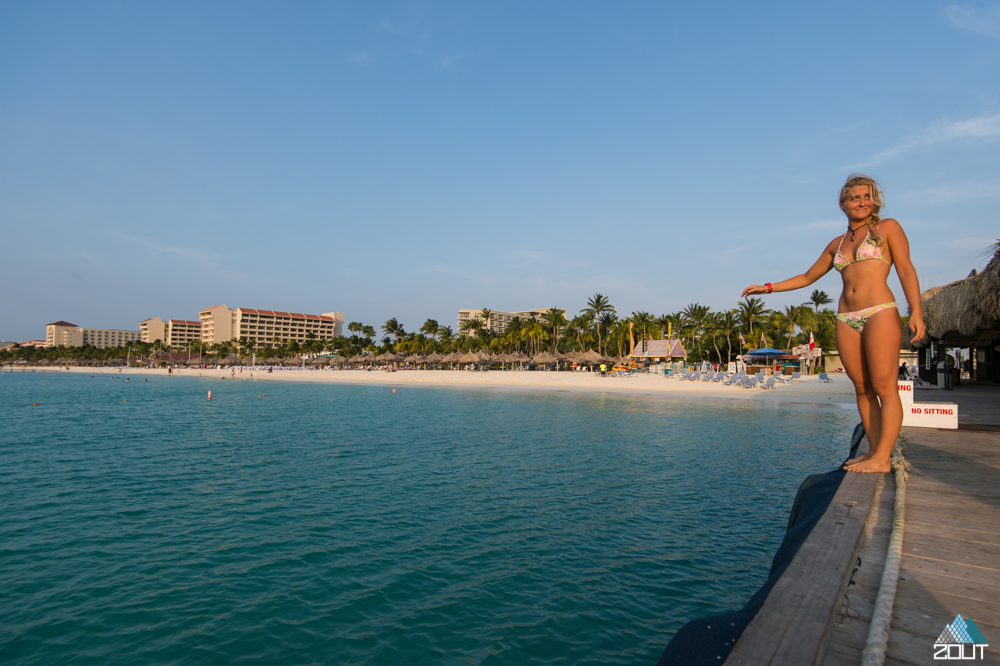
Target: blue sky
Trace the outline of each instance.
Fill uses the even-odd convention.
[[[344,311],[349,319],[377,325],[395,316],[413,331],[429,316],[454,327],[458,307],[510,310],[557,306],[576,312],[595,291],[607,294],[620,312],[669,313],[696,301],[718,309],[734,307],[745,284],[780,280],[804,271],[845,224],[835,200],[847,173],[861,169],[883,182],[890,215],[904,224],[923,288],[963,277],[986,260],[985,251],[1000,234],[1000,3],[880,2],[848,7],[842,3],[141,3],[32,3],[0,2],[0,340],[43,337],[45,323],[62,318],[84,326],[134,329],[146,317],[196,318],[198,309],[218,304],[309,312]],[[804,291],[770,296],[770,308],[807,300]],[[836,297],[840,279],[832,272],[815,285]]]

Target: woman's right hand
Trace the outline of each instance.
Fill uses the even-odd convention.
[[[754,294],[765,294],[768,292],[768,288],[766,286],[756,285],[750,285],[743,290],[741,298],[745,298],[749,295]]]

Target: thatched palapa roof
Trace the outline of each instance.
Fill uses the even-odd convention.
[[[1000,240],[993,247],[993,257],[983,271],[952,283],[927,290],[920,295],[927,335],[921,340],[913,346],[919,348],[930,346],[930,339],[942,339],[947,344],[957,346],[970,345],[982,339],[986,339],[1000,333]]]

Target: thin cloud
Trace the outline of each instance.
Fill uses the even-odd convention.
[[[854,170],[883,163],[908,152],[925,148],[968,140],[987,140],[1000,137],[1000,113],[991,115],[986,115],[960,121],[935,123],[920,133],[904,138],[895,145],[877,154],[868,161],[850,167],[846,170]]]
[[[793,228],[803,230],[837,230],[844,226],[845,220],[837,219],[839,220],[825,220],[817,221],[800,226],[797,225]]]
[[[916,190],[911,190],[903,195],[906,199],[927,205],[935,205],[966,202],[979,200],[1000,198],[1000,180],[994,181],[975,182],[959,184],[947,184]]]
[[[167,245],[155,239],[144,237],[138,237],[124,234],[119,236],[141,246],[154,255],[172,255],[197,266],[207,273],[230,279],[239,280],[246,279],[247,275],[241,272],[228,270],[223,264],[224,256],[220,254],[193,247]]]
[[[356,65],[365,66],[375,64],[377,61],[375,57],[367,53],[355,53],[350,56],[350,61]]]
[[[957,28],[989,37],[1000,38],[1000,4],[985,8],[962,4],[952,4],[946,8],[946,14],[950,22]]]

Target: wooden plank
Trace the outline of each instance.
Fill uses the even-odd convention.
[[[995,546],[978,542],[966,541],[956,541],[942,538],[935,535],[928,535],[904,530],[903,554],[964,564],[990,569],[998,572],[997,580],[1000,581],[1000,558]]]
[[[992,530],[961,527],[950,524],[943,525],[915,519],[908,515],[905,522],[905,533],[933,535],[941,538],[959,541],[966,541],[993,545],[1000,554],[1000,524]],[[988,527],[987,524],[980,527]]]
[[[979,624],[986,626],[993,626],[1000,631],[1000,618],[996,614],[996,603],[983,601],[962,595],[926,589],[919,585],[905,585],[898,588],[895,605],[921,611],[941,609],[953,619],[956,614],[960,613],[966,618],[971,617]],[[999,631],[994,635],[1000,635]]]
[[[980,498],[984,501],[995,500],[1000,496],[1000,488],[996,487],[995,483],[998,472],[994,470],[987,472],[973,472],[937,473],[928,476],[912,474],[908,486],[912,484],[914,490],[922,492],[936,492],[963,497],[975,497]]]
[[[1000,599],[1000,582],[995,571],[961,564],[908,556],[903,554],[900,580],[911,579],[932,590],[950,592],[986,601]]]
[[[950,521],[963,525],[969,522],[974,528],[981,520],[1000,521],[1000,509],[991,507],[969,498],[955,498],[932,493],[923,493],[916,489],[911,490],[908,485],[906,496],[907,515],[911,514],[911,506],[915,516],[931,516],[935,515],[950,516]]]
[[[775,584],[760,610],[744,632],[727,659],[726,664],[804,666],[817,663],[821,658],[831,624],[838,610],[859,550],[863,542],[866,521],[871,510],[879,475],[847,473],[829,506],[784,573]]]

